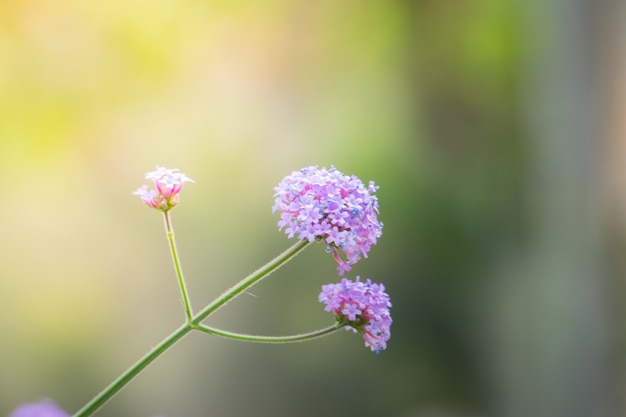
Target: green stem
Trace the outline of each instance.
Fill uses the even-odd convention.
[[[164,211],[164,217],[166,230],[170,246],[170,249],[178,279],[180,289],[183,299],[187,322],[192,322],[193,314],[187,291],[186,285],[178,257],[174,235],[174,231],[170,221],[169,211]]]
[[[242,341],[264,343],[273,343],[277,344],[282,343],[288,343],[299,342],[309,340],[330,334],[342,328],[342,326],[337,323],[335,325],[322,329],[317,330],[312,332],[288,336],[269,336],[249,335],[236,333],[225,331],[200,324],[195,326],[193,328],[209,334]]]
[[[138,374],[159,356],[175,343],[192,330],[194,329],[188,322],[171,334],[123,373],[99,394],[76,413],[73,417],[85,417],[91,415],[100,407],[109,400]]]
[[[192,325],[197,325],[214,312],[253,285],[269,275],[296,255],[306,247],[309,243],[306,239],[296,243],[274,259],[245,278],[225,292],[217,298],[197,314],[192,321]]]
[[[195,329],[200,330],[201,321],[251,286],[275,271],[305,248],[309,241],[299,241],[280,255],[244,279],[220,296],[196,315],[190,318],[186,323],[163,340],[138,361],[129,368],[74,415],[73,417],[89,417],[99,408],[108,401],[146,367],[185,335]],[[181,285],[181,290],[186,300],[186,292],[182,279],[182,275],[176,254],[172,231],[168,216],[166,214],[166,223],[176,269]],[[216,331],[207,327],[211,331]]]

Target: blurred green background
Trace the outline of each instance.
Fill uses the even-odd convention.
[[[246,344],[193,333],[169,351],[96,414],[103,417],[139,416],[196,417],[206,416],[533,417],[625,415],[624,251],[626,98],[625,5],[611,1],[401,0],[360,2],[141,0],[114,2],[3,0],[0,4],[0,171],[4,189],[0,213],[0,415],[6,415],[19,404],[47,397],[73,413],[185,319],[160,215],[131,194],[155,164],[179,168],[197,182],[185,187],[181,204],[172,214],[193,305],[199,309],[232,284],[292,244],[275,226],[278,216],[271,213],[273,187],[288,173],[308,165],[331,166],[378,184],[384,237],[350,273],[385,283],[394,304],[392,335],[387,351],[374,356],[359,337],[347,332],[302,344],[274,346]],[[227,330],[282,335],[312,330],[332,323],[316,299],[322,284],[337,280],[334,261],[316,244],[268,279],[215,314],[207,323]]]

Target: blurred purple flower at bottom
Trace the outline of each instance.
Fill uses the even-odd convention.
[[[70,414],[58,407],[55,403],[50,400],[43,400],[37,403],[22,404],[9,415],[9,417],[70,417]]]
[[[66,412],[60,408],[52,401],[48,399],[46,399],[36,403],[22,404],[17,408],[7,417],[72,417]]]

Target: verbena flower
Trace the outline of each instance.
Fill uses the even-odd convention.
[[[386,343],[390,337],[390,328],[392,321],[389,309],[391,305],[390,298],[382,284],[372,283],[370,279],[360,283],[358,276],[354,282],[344,278],[341,282],[322,286],[322,291],[319,296],[319,301],[326,305],[325,311],[332,312],[337,322],[346,328],[362,335],[366,346],[378,354],[382,350],[386,349]]]
[[[183,187],[185,182],[195,182],[183,173],[180,173],[178,169],[168,169],[160,166],[156,166],[156,171],[149,172],[145,176],[146,179],[153,181],[155,189],[149,189],[147,185],[144,185],[132,193],[139,196],[146,205],[163,211],[167,211],[176,206],[180,200],[179,194]]]
[[[22,404],[9,415],[9,417],[70,417],[70,414],[60,408],[50,400],[44,400],[36,403],[32,403]]]
[[[382,234],[383,224],[378,221],[378,201],[374,193],[379,188],[372,180],[367,187],[355,176],[347,176],[333,167],[329,170],[315,166],[311,166],[294,172],[283,179],[275,188],[273,212],[279,211],[282,215],[278,222],[279,230],[284,229],[290,239],[296,234],[298,239],[311,241],[318,240],[326,242],[327,249],[338,263],[339,276],[351,269],[351,265],[356,263],[361,256],[366,257],[371,247]],[[338,253],[338,248],[344,253],[347,261],[343,260]]]

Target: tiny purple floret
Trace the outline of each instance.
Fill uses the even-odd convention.
[[[70,414],[60,408],[50,400],[42,400],[41,402],[22,404],[11,413],[8,417],[70,417]]]
[[[332,312],[337,322],[348,330],[361,334],[365,342],[365,346],[378,354],[382,350],[386,349],[386,343],[390,337],[390,328],[392,321],[389,309],[391,305],[390,298],[382,284],[372,283],[369,278],[364,282],[359,281],[359,277],[353,282],[345,278],[340,282],[322,286],[322,291],[319,296],[319,301],[325,304],[325,311]]]
[[[136,190],[133,194],[139,196],[145,204],[151,207],[165,212],[176,206],[180,200],[179,194],[183,187],[185,182],[195,182],[177,169],[168,169],[160,166],[156,166],[156,170],[146,174],[145,178],[153,182],[155,189],[149,189],[146,184]]]
[[[317,240],[326,242],[327,251],[331,253],[338,264],[337,268],[340,276],[362,257],[366,257],[371,248],[382,234],[383,225],[377,218],[379,211],[377,198],[374,194],[378,188],[372,180],[366,187],[358,177],[345,175],[333,167],[319,169],[315,165],[294,172],[283,179],[275,188],[273,212],[279,211],[281,217],[277,224],[280,230],[284,229],[289,238],[297,235],[298,239],[312,242]],[[347,259],[345,260],[339,255],[338,250],[342,251]]]

